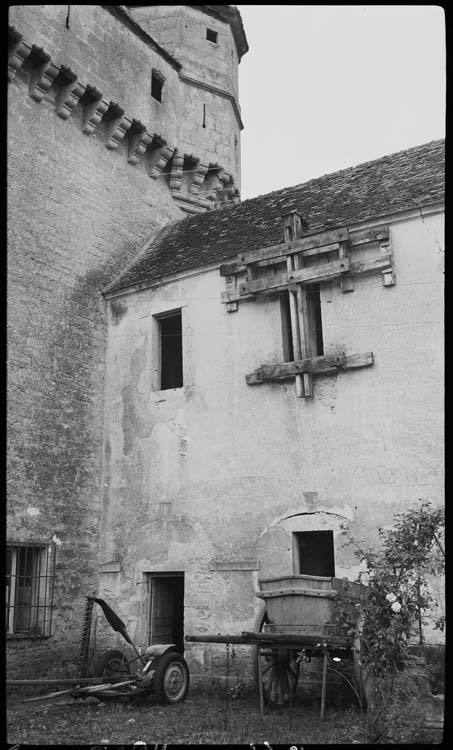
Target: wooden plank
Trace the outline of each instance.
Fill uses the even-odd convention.
[[[233,275],[246,272],[248,266],[243,263],[232,262],[230,263],[222,264],[219,268],[219,272],[221,276]],[[301,252],[303,257],[308,257],[336,252],[339,250],[339,242],[330,244]],[[285,262],[285,256],[280,256],[256,261],[256,267],[259,268],[282,264]]]
[[[249,282],[243,282],[239,285],[238,289],[221,293],[221,302],[228,303],[251,297],[259,293],[275,294],[280,291],[284,291],[289,285],[294,284],[328,281],[338,278],[347,278],[355,275],[387,270],[392,268],[392,253],[386,253],[370,259],[353,262],[346,258],[328,263],[305,267],[286,273],[282,273]]]
[[[308,644],[316,646],[318,644],[345,646],[349,644],[350,639],[346,637],[338,636],[321,635],[318,633],[293,633],[262,633],[247,631],[242,631],[241,636],[242,642],[247,643],[253,643],[251,642],[274,644],[278,645],[285,644]]]
[[[301,334],[300,339],[301,339],[300,356],[301,359],[307,358],[309,351],[310,331],[307,295],[305,290],[299,284],[296,289],[295,297],[297,304],[297,313],[299,321],[299,326]],[[313,397],[313,387],[311,375],[305,371],[301,376],[296,375],[296,396],[301,397]],[[304,264],[304,260],[298,255],[293,255],[293,267],[295,271],[299,269]],[[294,355],[296,358],[296,353],[294,350]],[[290,288],[290,294],[293,292]]]
[[[346,358],[344,354],[330,356],[322,356],[310,358],[283,363],[264,365],[260,366],[251,376],[246,376],[246,382],[249,383],[249,379],[252,375],[259,381],[270,379],[291,377],[298,373],[304,372],[309,372],[313,374],[323,374],[335,371],[345,364]]]
[[[251,281],[245,281],[239,284],[238,289],[241,297],[248,294],[254,294],[271,290],[275,290],[278,288],[287,287],[289,274],[287,273],[280,273],[269,277],[269,276]]]
[[[349,271],[350,265],[348,258],[343,258],[336,261],[301,268],[288,274],[288,283],[294,282],[301,283],[326,281],[340,277]]]
[[[268,646],[277,645],[281,646],[286,645],[289,647],[297,645],[302,648],[304,645],[315,647],[319,644],[324,644],[331,646],[346,647],[350,645],[350,639],[343,636],[334,636],[317,633],[310,633],[290,632],[286,633],[272,632],[263,633],[252,631],[242,631],[241,634],[229,635],[214,634],[196,635],[185,635],[185,641],[199,643],[226,643],[248,645],[268,644]]]
[[[364,352],[346,356],[345,362],[340,369],[353,369],[370,366],[374,363],[373,352]]]
[[[350,263],[349,272],[350,275],[359,274],[363,274],[386,269],[392,267],[392,253],[385,253],[370,259],[366,259]]]
[[[388,240],[389,236],[389,227],[385,225],[346,234],[346,238],[340,240],[349,239],[349,246],[352,247],[383,240]],[[323,244],[309,247],[307,247],[307,243],[296,251],[302,252],[305,257],[338,251],[338,240],[331,242],[324,242],[323,236]],[[225,276],[246,271],[246,262],[256,262],[254,261],[238,261],[220,265],[220,276]],[[269,251],[270,255],[266,256],[268,260],[275,262],[276,258],[285,256],[288,252],[283,248],[288,244],[294,251],[296,240],[290,243],[283,243],[263,249]],[[303,241],[315,239],[317,235],[301,238]],[[244,257],[248,254],[242,253],[238,257]],[[261,251],[250,251],[256,253]],[[279,252],[275,253],[276,248]]]
[[[257,384],[266,381],[284,379],[295,376],[296,374],[307,372],[313,375],[333,373],[339,369],[343,370],[352,369],[369,366],[373,364],[373,356],[372,352],[365,352],[346,356],[344,353],[338,355],[314,357],[291,362],[263,365],[258,368],[252,373],[246,376],[246,383],[250,385]]]
[[[259,591],[255,593],[255,596],[259,598],[265,599],[273,597],[288,596],[310,596],[326,598],[333,598],[338,595],[336,590],[304,588],[285,588],[281,589],[277,589],[266,591]]]
[[[277,258],[330,244],[344,240],[348,238],[348,229],[337,229],[311,235],[305,236],[301,238],[271,246],[243,253],[239,253],[237,257],[237,263],[242,264],[246,264],[255,262],[269,258]]]
[[[389,237],[389,226],[386,225],[379,226],[370,228],[349,234],[349,243],[351,247],[354,246],[382,240],[387,240]]]
[[[298,313],[298,303],[297,292],[295,293],[290,290],[289,293],[292,341],[294,357],[297,359],[302,358],[302,349],[301,328]],[[296,396],[300,398],[305,396],[304,383],[301,375],[297,374],[295,378]],[[287,258],[287,269],[288,273],[294,269],[297,256],[288,255]]]

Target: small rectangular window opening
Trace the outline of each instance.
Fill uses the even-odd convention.
[[[206,32],[206,36],[207,40],[213,43],[217,44],[218,32],[215,31],[211,29],[207,28]]]
[[[175,388],[183,387],[183,363],[182,340],[182,322],[181,309],[175,313],[170,314],[159,318],[160,350],[160,390]]]
[[[296,557],[298,557],[298,561],[296,565],[299,574],[328,577],[332,577],[335,575],[334,552],[334,544],[333,531],[330,530],[326,531],[319,531],[301,532],[295,533],[296,541]]]
[[[285,293],[280,297],[281,315],[282,337],[283,361],[286,362],[294,361],[294,355],[292,335],[289,294]]]
[[[50,636],[53,605],[53,596],[55,569],[55,545],[21,544],[23,545],[7,544],[6,596],[6,630],[8,635],[25,636]]]
[[[152,71],[151,84],[151,96],[155,99],[160,102],[162,101],[162,91],[164,83],[164,77],[157,71],[153,69]]]
[[[318,284],[308,286],[307,291],[307,303],[309,323],[310,338],[309,347],[309,356],[322,356],[324,352],[321,309],[320,288]]]

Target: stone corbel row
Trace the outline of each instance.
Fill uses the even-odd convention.
[[[64,120],[68,119],[79,102],[84,109],[82,132],[87,135],[93,134],[101,122],[105,125],[106,149],[115,150],[127,137],[128,145],[128,163],[135,166],[151,146],[150,176],[155,179],[168,174],[172,196],[182,203],[181,208],[190,213],[215,208],[227,201],[240,202],[240,197],[231,175],[218,165],[214,167],[218,185],[217,189],[201,190],[207,175],[213,169],[192,156],[190,158],[195,165],[190,182],[189,193],[181,191],[183,181],[185,156],[169,145],[161,135],[149,133],[143,123],[126,115],[124,109],[117,103],[103,99],[102,93],[93,86],[81,83],[75,73],[68,67],[55,65],[42,47],[28,44],[14,27],[9,27],[10,46],[8,62],[8,78],[10,82],[26,62],[29,69],[29,94],[36,102],[41,102],[55,83],[55,105],[58,116]]]

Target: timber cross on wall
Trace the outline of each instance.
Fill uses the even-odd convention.
[[[236,311],[240,300],[252,300],[263,294],[273,295],[285,293],[282,299],[282,315],[286,316],[290,339],[284,353],[286,361],[281,363],[265,364],[246,376],[247,384],[252,385],[270,381],[279,381],[294,377],[297,397],[313,397],[313,376],[373,365],[373,353],[369,352],[347,354],[343,352],[325,356],[319,340],[320,314],[319,284],[339,280],[340,290],[345,293],[354,291],[354,277],[360,274],[381,273],[383,285],[387,287],[395,284],[388,225],[352,231],[347,228],[326,231],[310,235],[303,235],[303,220],[295,210],[283,217],[285,241],[280,244],[238,254],[236,261],[220,266],[220,274],[226,278],[226,291],[220,296],[228,312]],[[368,246],[379,246],[379,255],[353,260],[354,250]]]

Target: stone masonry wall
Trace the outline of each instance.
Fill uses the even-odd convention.
[[[53,665],[60,675],[64,664],[77,658],[85,595],[96,589],[101,460],[105,330],[105,307],[100,293],[157,228],[184,215],[173,201],[166,183],[151,179],[147,163],[129,164],[127,146],[120,142],[115,151],[106,147],[105,128],[83,133],[83,110],[76,106],[67,120],[58,116],[52,88],[38,101],[30,96],[32,73],[25,67],[17,71],[9,86],[8,172],[8,540],[17,543],[27,542],[48,543],[55,533],[61,541],[57,554],[52,638],[48,641],[12,639],[8,642],[10,676],[38,676]],[[87,39],[70,35],[64,24],[68,6],[14,6],[10,22],[32,44],[42,45],[53,58],[85,75],[140,116],[141,112],[127,100],[127,66],[118,66],[112,75],[113,53],[131,41],[120,24],[99,6],[92,6],[84,19],[81,5],[70,15],[70,26]],[[91,54],[95,50],[111,50],[111,55]],[[90,14],[104,15],[93,23]]]

